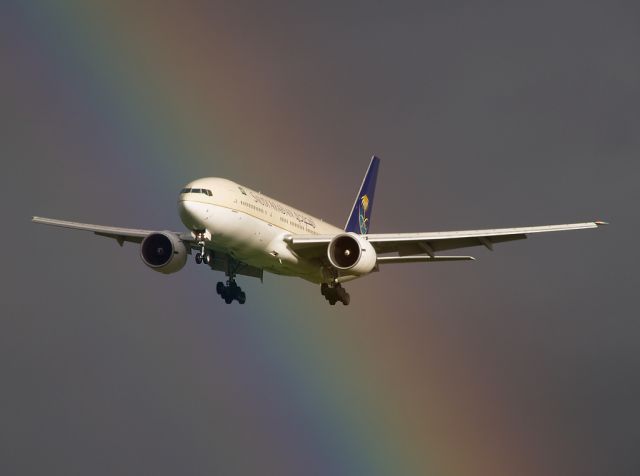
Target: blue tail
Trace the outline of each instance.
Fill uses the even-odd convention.
[[[367,234],[369,230],[374,198],[376,182],[380,160],[377,156],[373,156],[356,199],[345,228],[345,232],[353,232],[359,234]]]

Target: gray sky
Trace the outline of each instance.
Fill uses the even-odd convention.
[[[218,4],[181,2],[170,6],[65,3],[59,8],[8,2],[0,16],[0,119],[2,123],[3,303],[0,336],[0,474],[403,474],[637,474],[640,413],[637,291],[640,119],[640,9],[635,2],[562,2],[518,4],[505,2],[334,3]],[[382,156],[372,232],[419,231],[546,224],[603,219],[613,224],[604,230],[556,234],[471,252],[479,261],[446,265],[394,267],[349,285],[353,305],[332,310],[309,283],[267,275],[264,284],[243,280],[249,298],[246,306],[226,306],[214,293],[219,276],[192,264],[169,278],[152,273],[140,262],[137,249],[86,234],[37,227],[28,221],[34,214],[113,225],[181,229],[174,204],[179,188],[199,176],[225,176],[342,225],[371,153]]]

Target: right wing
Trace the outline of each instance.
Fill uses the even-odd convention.
[[[93,232],[97,235],[116,239],[121,246],[126,242],[141,243],[144,238],[150,234],[157,232],[153,230],[135,229],[129,228],[113,227],[67,221],[33,216],[32,222],[42,224],[66,228]],[[173,232],[188,246],[195,242],[190,233],[184,233]]]
[[[40,217],[33,217],[32,220],[35,223],[48,225],[77,230],[88,231],[95,233],[97,235],[115,239],[121,246],[126,242],[141,243],[145,237],[152,233],[157,233],[157,230],[136,229],[130,228],[114,227],[99,225],[74,222]],[[232,269],[235,274],[263,279],[263,270],[249,265],[243,262],[235,260],[225,253],[216,251],[210,264],[209,265],[212,270],[227,272]],[[171,232],[179,237],[184,243],[188,250],[200,248],[196,241],[190,232]]]

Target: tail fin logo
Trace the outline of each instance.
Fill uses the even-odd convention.
[[[361,197],[360,201],[359,212],[358,217],[360,233],[365,235],[368,231],[368,222],[369,220],[367,216],[366,216],[369,205],[369,199],[366,194]]]
[[[374,195],[380,159],[375,156],[373,156],[359,190],[355,197],[347,222],[344,229],[348,232],[364,235],[369,233],[374,203]]]

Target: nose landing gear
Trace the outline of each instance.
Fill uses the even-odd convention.
[[[208,252],[197,252],[195,256],[195,260],[197,264],[201,264],[202,263],[209,265],[212,261],[212,257],[210,253]]]
[[[224,301],[228,304],[232,304],[233,300],[237,300],[240,304],[244,304],[246,301],[246,294],[242,290],[237,284],[234,279],[230,279],[226,285],[222,282],[218,282],[216,288],[217,294],[221,296]]]
[[[209,232],[197,232],[195,235],[197,242],[198,246],[200,246],[200,251],[196,253],[195,258],[196,263],[199,264],[204,263],[208,265],[212,262],[212,257],[210,253],[206,251],[205,244],[206,246],[207,233]]]
[[[329,303],[331,305],[335,305],[339,301],[345,306],[349,305],[350,301],[350,296],[344,288],[339,283],[332,286],[330,286],[324,282],[321,286],[321,293]]]

